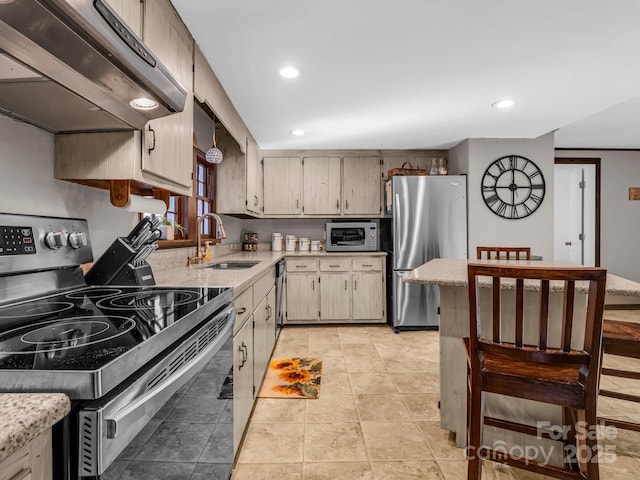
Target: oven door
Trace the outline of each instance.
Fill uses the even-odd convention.
[[[215,313],[211,319],[180,343],[171,347],[106,396],[84,404],[79,412],[78,425],[78,471],[80,477],[101,475],[174,393],[201,370],[215,355],[232,335],[235,312],[232,305],[227,305]]]

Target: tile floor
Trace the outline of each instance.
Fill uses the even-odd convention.
[[[384,480],[427,479],[459,480],[466,477],[466,462],[461,449],[456,448],[454,436],[440,429],[438,407],[439,387],[438,364],[439,358],[438,331],[419,331],[394,334],[388,326],[367,326],[286,327],[282,331],[273,356],[320,356],[323,360],[323,374],[320,398],[316,400],[258,399],[232,476],[232,480]],[[615,462],[601,465],[601,478],[608,480],[640,479],[640,433],[620,430],[616,433],[609,432],[606,441],[615,448]],[[485,462],[483,479],[506,480],[542,479],[546,477]],[[640,422],[640,404],[603,399],[600,403],[601,414],[630,418]],[[616,311],[611,317],[623,318],[634,317],[634,313]],[[611,365],[622,360],[611,357],[604,360]],[[622,386],[640,393],[640,386]],[[603,377],[603,383],[612,381]]]

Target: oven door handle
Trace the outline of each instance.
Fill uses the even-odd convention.
[[[112,418],[106,418],[107,438],[112,439],[117,438],[119,431],[119,424],[124,429],[133,423],[149,408],[149,404],[164,404],[177,389],[171,387],[177,384],[181,385],[203,368],[208,360],[209,353],[213,350],[219,350],[226,340],[231,336],[234,322],[228,322],[214,341],[210,343],[185,365],[173,374],[164,382],[136,399],[125,408],[116,412]],[[233,315],[233,305],[218,314],[222,316]]]

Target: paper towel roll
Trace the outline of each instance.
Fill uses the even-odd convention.
[[[139,196],[140,195],[130,195],[130,201],[123,209],[128,211],[135,212],[149,213],[163,215],[166,213],[167,207],[164,201],[157,199]]]

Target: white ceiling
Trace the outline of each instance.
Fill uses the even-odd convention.
[[[445,0],[171,0],[261,148],[450,148],[466,138],[534,138],[556,129],[556,147],[640,148],[640,2],[636,0]],[[285,63],[300,65],[304,73],[296,80],[281,79],[277,71]],[[513,98],[517,105],[505,111],[490,108],[492,102],[507,97]],[[288,132],[296,127],[306,130],[304,137],[294,137]]]

